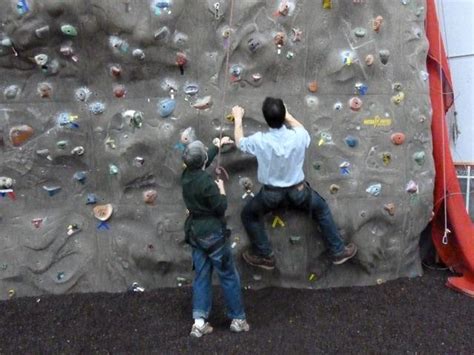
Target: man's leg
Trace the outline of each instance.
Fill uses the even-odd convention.
[[[252,249],[254,254],[265,257],[268,257],[273,255],[272,247],[265,229],[263,219],[265,214],[278,207],[284,197],[284,193],[282,193],[277,190],[268,190],[263,187],[258,194],[247,202],[241,213],[241,219],[252,245]]]
[[[293,188],[289,193],[289,197],[291,202],[294,207],[307,211],[311,214],[312,219],[319,224],[321,230],[323,239],[326,245],[333,257],[333,263],[337,264],[341,264],[356,255],[357,249],[354,244],[351,243],[345,246],[335,223],[333,219],[332,214],[326,201],[306,183],[302,186]]]

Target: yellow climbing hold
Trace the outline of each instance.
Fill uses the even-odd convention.
[[[273,221],[272,225],[273,229],[274,227],[275,229],[278,224],[280,227],[285,227],[285,223],[283,221],[279,216],[275,216]]]
[[[331,9],[332,7],[332,0],[323,0],[323,9]]]
[[[316,280],[317,277],[316,276],[314,273],[311,273],[309,277],[309,281],[311,281],[311,282]]]
[[[377,127],[389,126],[393,123],[392,122],[391,118],[383,118],[378,115],[374,116],[376,117],[370,117],[366,119],[364,119],[363,124],[366,125]]]

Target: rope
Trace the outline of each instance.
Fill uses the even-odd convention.
[[[446,204],[447,196],[446,168],[446,162],[445,127],[445,123],[443,118],[442,119],[443,121],[441,126],[442,134],[442,155],[443,177],[443,197],[444,205],[443,203],[444,222],[444,226],[445,230],[444,234],[442,238],[442,243],[447,246],[448,242],[448,235],[449,231],[448,226],[448,221],[447,202]],[[444,88],[442,64],[441,49],[439,51],[439,65],[440,87],[440,91],[442,110],[442,114],[444,118],[445,109],[444,106],[444,94],[443,90]],[[441,31],[438,31],[439,35],[438,38],[438,42],[439,50],[442,46],[442,40]],[[442,15],[444,20],[444,12],[442,7],[441,9]]]
[[[223,136],[223,128],[224,122],[226,115],[226,97],[228,82],[228,77],[230,66],[229,67],[230,54],[232,43],[232,31],[234,11],[234,0],[231,0],[230,6],[229,29],[229,34],[227,46],[226,51],[225,65],[224,78],[224,85],[221,105],[223,112],[220,121],[220,133],[219,140],[221,143]],[[228,175],[224,168],[221,167],[221,146],[218,151],[216,173],[218,178],[223,172],[228,179]]]

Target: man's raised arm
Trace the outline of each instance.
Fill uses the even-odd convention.
[[[237,148],[240,148],[240,140],[244,137],[242,120],[245,112],[243,108],[239,106],[234,106],[232,109],[232,114],[234,118],[234,137]]]

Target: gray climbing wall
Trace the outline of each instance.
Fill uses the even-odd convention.
[[[224,118],[236,103],[246,108],[245,129],[246,135],[266,128],[259,107],[266,96],[282,97],[294,116],[303,122],[313,137],[304,168],[308,180],[327,200],[344,237],[358,244],[360,252],[355,260],[335,268],[329,264],[319,230],[305,216],[284,209],[265,218],[276,255],[277,270],[263,273],[240,263],[240,252],[249,244],[238,215],[249,196],[241,182],[251,178],[254,192],[258,191],[255,160],[231,148],[223,151],[222,163],[229,175],[227,186],[229,199],[228,222],[233,232],[231,241],[245,287],[257,288],[272,285],[311,288],[374,284],[395,278],[422,274],[418,252],[418,237],[431,216],[434,169],[431,154],[430,105],[425,64],[428,44],[423,30],[424,0],[287,0],[235,0],[232,11],[230,0],[0,0],[0,297],[87,291],[124,291],[135,281],[146,288],[183,286],[192,282],[190,248],[183,243],[183,223],[186,216],[179,183],[182,148],[194,136],[209,143],[221,133],[232,136],[234,126]],[[113,207],[112,217],[107,216],[106,204]],[[226,50],[230,53],[229,68],[225,60]]]

